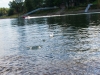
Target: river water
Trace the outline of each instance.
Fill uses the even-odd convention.
[[[100,73],[100,14],[83,14],[81,15],[70,15],[54,17],[32,18],[34,19],[0,19],[0,75],[99,75]]]

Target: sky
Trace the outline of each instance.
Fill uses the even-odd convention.
[[[0,0],[0,9],[2,7],[9,8],[9,4],[8,6],[9,2],[10,1],[14,1],[12,0]]]

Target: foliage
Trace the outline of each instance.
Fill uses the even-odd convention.
[[[25,0],[24,4],[23,2],[21,3],[17,3],[13,0],[14,1],[10,1],[9,4],[10,8],[9,13],[9,15],[16,14],[23,12],[28,12],[38,8],[45,7],[52,7],[56,6],[59,7],[63,7],[63,6],[68,8],[70,8],[68,9],[73,8],[77,6],[83,5],[87,5],[87,4],[92,2],[97,1],[97,0]],[[100,0],[99,0],[98,1],[98,5],[100,5]]]
[[[9,5],[11,9],[14,9],[14,13],[18,13],[23,11],[20,9],[24,6],[21,5],[24,3],[17,3],[14,1],[11,2],[10,0]]]
[[[43,6],[43,2],[45,1],[41,0],[25,0],[25,6],[27,10],[27,11],[31,11],[32,10]]]
[[[14,9],[12,7],[10,10],[9,8],[8,15],[9,16],[14,15]]]
[[[91,4],[96,5],[98,4],[98,1],[96,0]]]
[[[100,7],[100,0],[96,1],[98,2],[98,7]]]
[[[8,14],[8,10],[10,9],[7,8],[0,8],[0,16],[7,15]]]

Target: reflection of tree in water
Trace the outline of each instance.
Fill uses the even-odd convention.
[[[48,18],[35,18],[31,19],[26,19],[25,21],[25,25],[29,25],[38,24],[45,24],[46,23],[46,19]]]
[[[91,14],[90,21],[90,25],[96,25],[96,26],[100,24],[100,14],[93,14],[92,16]]]
[[[11,21],[11,25],[22,26],[26,25],[25,24],[25,19],[17,18],[18,19],[14,19]]]
[[[18,50],[23,53],[26,53],[25,49],[26,51],[26,47],[28,35],[26,29],[28,28],[24,25],[26,25],[25,20],[26,19],[20,19],[20,22],[18,22],[18,19],[15,19],[11,20],[11,25],[13,26],[14,24],[15,27],[18,26],[18,28],[16,28],[16,33],[18,34],[13,36],[17,36],[17,40],[18,44],[17,43],[15,43],[19,46],[15,49]]]
[[[100,14],[85,14],[87,15],[84,14],[82,15],[70,15],[58,17],[52,17],[47,19],[47,24],[48,24],[50,29],[54,29],[60,27],[63,31],[67,29],[69,27],[73,28],[71,29],[76,29],[76,31],[82,28],[87,28],[91,25],[99,25],[100,24],[100,20],[99,15],[100,17]],[[99,19],[98,19],[98,18],[99,18]]]
[[[21,50],[25,50],[25,48],[27,37],[26,28],[25,27],[21,27],[17,29],[17,32],[19,36],[18,38],[19,42],[19,48],[17,49]]]
[[[71,25],[72,26],[79,27],[79,28],[83,27],[87,27],[89,23],[87,19],[86,21],[86,15],[77,15],[73,16],[68,16],[68,19],[66,16],[66,19],[67,23]]]
[[[51,27],[54,27],[52,26],[56,25],[63,27],[70,26],[81,27],[79,28],[84,27],[88,27],[89,23],[93,23],[93,22],[97,24],[99,23],[99,20],[98,19],[100,15],[99,14],[95,14],[91,15],[92,14],[88,14],[86,15],[71,15],[67,16],[55,17],[45,18],[41,18],[27,19],[15,19],[11,21],[11,24],[14,25],[22,26],[26,25],[39,24],[47,24]]]
[[[37,24],[41,24],[45,23],[45,19],[44,18],[40,18],[28,19],[19,18],[21,19],[16,18],[18,19],[14,19],[11,21],[11,25],[21,26],[30,25]]]
[[[71,50],[71,49],[75,51],[75,50],[80,51],[78,50],[82,51],[89,50],[90,47],[88,45],[91,43],[85,40],[89,38],[89,34],[88,31],[90,31],[86,28],[90,27],[90,23],[93,21],[100,23],[100,19],[97,18],[100,16],[98,13],[97,15],[93,14],[94,15],[74,15],[66,16],[58,17],[42,18],[37,18],[21,21],[24,22],[24,25],[34,25],[29,27],[33,27],[32,29],[32,31],[34,27],[35,29],[36,29],[37,28],[38,28],[37,31],[42,32],[43,32],[43,29],[45,33],[46,31],[44,30],[44,26],[48,28],[46,28],[49,32],[52,31],[53,32],[55,37],[54,36],[54,40],[56,38],[58,42],[62,42],[61,47],[60,45],[61,50],[63,46],[64,47],[67,49]],[[22,31],[21,30],[24,30],[22,29],[18,29],[19,37],[20,38],[20,42],[24,42],[19,44],[20,47],[18,48],[24,49],[25,45],[24,43],[28,44],[26,43],[28,42],[25,42],[27,39],[28,34],[30,33],[27,34],[26,31]],[[54,43],[55,45],[59,45],[60,44]],[[22,36],[25,36],[23,39]],[[29,36],[33,36],[31,35],[29,35]],[[21,31],[21,32],[20,34],[20,30]],[[40,26],[41,25],[43,26]],[[46,25],[48,26],[45,26]],[[50,28],[50,31],[49,30]],[[88,48],[85,48],[86,47]]]
[[[62,39],[63,43],[62,47],[63,46],[67,49],[65,50],[69,49],[70,52],[70,50],[74,51],[78,50],[83,51],[85,51],[85,48],[87,51],[88,47],[86,48],[83,47],[84,42],[86,46],[88,43],[85,43],[85,41],[82,42],[81,39],[83,39],[83,40],[87,38],[88,36],[87,31],[85,29],[82,31],[81,29],[83,28],[88,28],[89,27],[89,23],[91,19],[91,17],[89,17],[86,15],[69,15],[71,16],[66,16],[58,17],[48,18],[47,23],[49,25],[50,29],[52,29],[54,32],[59,26],[58,33],[55,35],[59,35],[59,30],[60,32],[60,36],[61,34],[62,38],[66,38],[67,39]],[[88,21],[87,19],[88,17]],[[84,32],[85,30],[85,34]]]
[[[66,16],[58,17],[48,18],[47,22],[49,26],[50,24],[50,27],[54,25],[51,24],[55,24],[61,26],[61,27],[65,27],[71,25],[69,26],[81,27],[79,28],[83,27],[87,27],[89,23],[87,19],[86,20],[86,15],[73,15],[71,16]]]

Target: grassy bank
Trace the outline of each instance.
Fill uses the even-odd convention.
[[[1,16],[0,19],[12,18],[17,18],[18,16],[16,13],[15,15],[9,16]]]

